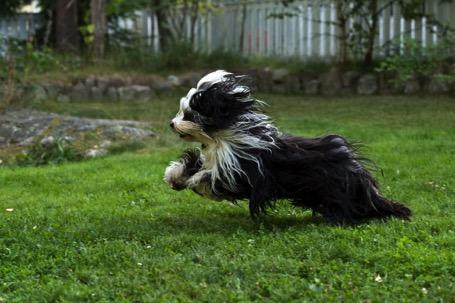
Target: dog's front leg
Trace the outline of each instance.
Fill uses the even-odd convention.
[[[178,161],[174,161],[166,168],[164,176],[164,180],[170,185],[172,189],[177,190],[182,190],[186,188],[188,180],[200,170],[202,166],[202,160],[198,151],[196,150],[186,150]]]
[[[211,173],[210,170],[201,170],[188,179],[186,186],[187,188],[191,189],[198,194],[204,197],[208,198],[212,200],[219,201],[223,199],[215,194],[212,189]]]

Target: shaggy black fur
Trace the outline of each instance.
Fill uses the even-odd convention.
[[[366,168],[364,159],[359,156],[355,148],[344,137],[332,135],[311,139],[282,135],[271,124],[259,123],[263,120],[258,113],[255,100],[250,97],[249,89],[239,82],[238,77],[227,76],[226,81],[209,86],[198,92],[190,102],[191,111],[196,112],[192,117],[198,116],[197,121],[209,135],[216,136],[218,130],[237,128],[238,122],[250,123],[250,127],[241,131],[262,140],[276,142],[269,149],[241,146],[242,152],[254,156],[262,165],[260,170],[257,163],[241,157],[237,159],[243,172],[234,175],[237,187],[235,191],[226,188],[223,178],[210,184],[213,195],[229,200],[248,199],[250,212],[253,217],[265,212],[277,199],[289,199],[294,206],[311,209],[331,222],[338,223],[359,223],[372,218],[383,218],[393,216],[409,220],[411,213],[410,209],[402,204],[390,200],[380,195],[377,182]],[[184,157],[186,163],[187,175],[192,175],[201,169],[203,161],[198,152],[193,150],[186,153]],[[202,182],[211,182],[209,177]]]

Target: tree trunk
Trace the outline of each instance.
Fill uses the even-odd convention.
[[[104,57],[105,47],[105,38],[107,26],[106,25],[106,13],[105,8],[106,4],[106,0],[91,0],[91,22],[94,26],[93,52],[96,60]]]
[[[57,50],[64,52],[79,52],[80,40],[78,25],[78,5],[77,0],[56,0],[56,22],[55,26],[56,32],[56,44]]]
[[[369,24],[367,42],[367,47],[364,59],[364,64],[367,66],[371,66],[373,62],[374,50],[374,45],[376,37],[377,32],[378,18],[378,0],[372,0],[369,6],[369,10],[371,17],[370,16],[371,23]]]
[[[167,0],[161,1],[163,0],[152,0],[152,8],[155,13],[157,21],[157,26],[159,38],[160,50],[165,51],[169,49],[172,45],[172,32],[169,26],[168,21],[168,17],[167,6],[166,4]]]
[[[348,43],[347,38],[348,40],[347,29],[347,18],[345,14],[345,0],[337,0],[336,3],[337,25],[338,29],[338,56],[337,61],[338,65],[342,66],[347,63],[347,49]]]

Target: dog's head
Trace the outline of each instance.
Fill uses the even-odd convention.
[[[196,88],[192,88],[185,97],[181,98],[179,111],[176,116],[172,120],[170,126],[184,139],[188,141],[195,141],[203,143],[210,143],[219,131],[227,129],[240,122],[242,116],[253,113],[256,101],[250,95],[250,89],[245,83],[245,77],[232,74],[221,70],[219,70],[208,74],[199,81]]]

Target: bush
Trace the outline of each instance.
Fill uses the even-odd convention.
[[[82,159],[82,154],[76,150],[71,142],[68,138],[62,137],[55,138],[51,137],[47,137],[45,142],[43,139],[42,141],[33,145],[28,149],[26,153],[17,156],[16,160],[19,165],[35,165],[33,166],[52,164],[59,164],[68,161],[76,161]]]
[[[405,40],[403,54],[398,54],[386,59],[382,62],[377,70],[383,72],[392,72],[396,74],[398,85],[412,79],[423,81],[431,77],[436,77],[449,82],[455,82],[455,43],[454,39],[444,38],[436,45],[424,47],[415,40],[411,39]]]

